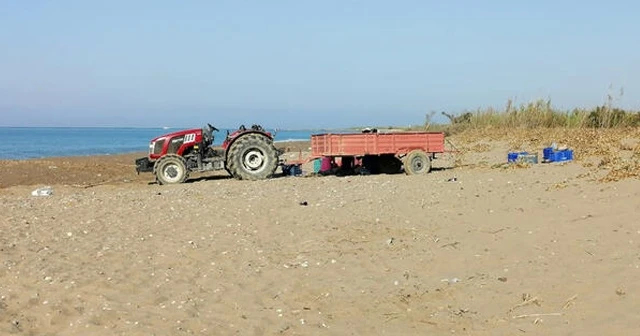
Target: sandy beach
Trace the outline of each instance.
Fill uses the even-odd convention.
[[[640,296],[640,231],[640,181],[637,176],[638,130],[607,137],[527,134],[521,137],[526,148],[541,152],[543,145],[558,138],[576,149],[576,161],[518,167],[504,165],[507,151],[514,149],[514,137],[504,134],[449,137],[460,153],[440,158],[430,174],[414,176],[401,174],[335,177],[280,177],[258,182],[232,180],[223,173],[192,177],[186,184],[158,186],[149,174],[136,175],[132,160],[140,154],[0,162],[0,203],[3,214],[0,223],[0,335],[530,335],[630,335],[640,333],[637,309]],[[31,191],[44,185],[54,188],[51,196],[33,197]],[[286,144],[291,159],[309,143]]]

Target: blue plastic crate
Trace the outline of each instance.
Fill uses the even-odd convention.
[[[528,155],[528,152],[512,152],[508,153],[508,162],[516,162],[520,156],[523,156]]]
[[[555,151],[552,147],[548,147],[543,149],[543,158],[545,162],[560,162],[569,161],[573,160],[573,150],[568,149]]]
[[[290,175],[293,176],[298,176],[302,175],[302,170],[301,165],[292,165],[290,172]]]
[[[300,164],[293,164],[289,165],[284,165],[282,166],[282,170],[284,175],[297,176],[301,176],[303,173],[302,168]]]
[[[531,154],[527,152],[512,152],[508,153],[508,161],[509,163],[522,162],[537,164],[538,162],[538,154]]]

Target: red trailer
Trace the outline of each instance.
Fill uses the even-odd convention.
[[[363,165],[372,172],[389,173],[399,172],[404,167],[405,173],[410,175],[428,173],[431,169],[431,161],[435,158],[436,154],[445,152],[445,137],[443,132],[411,131],[413,132],[367,133],[334,133],[316,134],[311,136],[311,156],[307,161],[325,157],[334,159],[340,157],[342,165],[348,165],[357,160],[361,160]],[[298,160],[298,164],[303,162]]]

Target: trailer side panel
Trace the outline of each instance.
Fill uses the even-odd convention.
[[[427,153],[440,153],[444,152],[444,133],[440,132],[398,132],[396,133],[367,133],[337,134],[318,134],[311,137],[312,156],[316,157],[323,156],[356,156],[371,155],[394,154],[396,155],[405,154],[412,150],[417,149],[423,150]]]

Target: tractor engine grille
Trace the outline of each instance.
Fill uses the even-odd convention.
[[[165,142],[165,140],[163,139],[155,142],[151,154],[161,154],[163,146]]]

